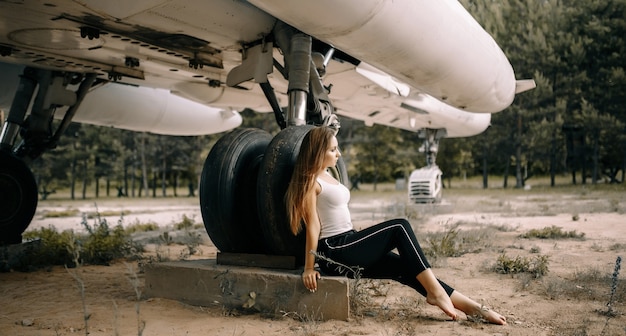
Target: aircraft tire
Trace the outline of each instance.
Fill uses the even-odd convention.
[[[258,171],[266,149],[272,138],[269,133],[260,129],[248,128],[234,130],[220,138],[212,148],[204,163],[199,189],[199,196],[202,216],[206,231],[214,244],[221,252],[240,253],[266,253],[257,211],[256,188]]]
[[[36,211],[38,200],[37,187],[35,179],[32,173],[28,167],[24,162],[7,151],[0,151],[0,245],[13,244],[19,244],[23,240],[21,235],[26,229],[30,223]]]
[[[266,243],[270,248],[272,253],[279,255],[294,256],[297,264],[301,265],[304,261],[304,255],[305,235],[303,230],[297,237],[291,233],[287,217],[284,199],[303,138],[314,126],[306,126],[288,127],[276,135],[268,147],[259,171],[259,175],[257,187],[258,195],[257,195],[261,225]],[[344,162],[340,157],[335,174],[340,181],[345,184],[347,180],[347,172]]]

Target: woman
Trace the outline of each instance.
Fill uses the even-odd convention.
[[[348,207],[350,191],[327,172],[327,168],[335,166],[340,156],[335,131],[328,127],[315,127],[304,137],[286,195],[287,212],[292,232],[297,235],[301,231],[303,222],[306,232],[305,266],[302,276],[305,287],[314,293],[317,289],[317,281],[322,276],[315,268],[315,255],[310,251],[316,251],[333,262],[362,269],[361,276],[366,278],[393,279],[413,288],[424,296],[429,304],[437,306],[452,319],[457,320],[456,308],[471,316],[480,316],[491,323],[506,324],[506,318],[498,313],[485,308],[480,304],[460,293],[436,278],[421,248],[409,223],[403,219],[393,219],[356,232],[353,228]],[[337,268],[330,261],[321,260],[319,266],[323,273],[337,275],[350,275],[345,267]],[[397,254],[391,251],[395,249],[399,250]]]

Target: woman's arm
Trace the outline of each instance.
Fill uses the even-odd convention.
[[[317,280],[322,276],[314,269],[315,261],[315,255],[310,252],[313,251],[317,252],[318,241],[321,227],[316,208],[316,203],[319,185],[316,185],[316,192],[308,194],[309,199],[305,203],[312,208],[307,212],[310,214],[306,221],[306,228],[305,261],[304,270],[302,275],[304,284],[306,288],[313,292],[317,290]]]

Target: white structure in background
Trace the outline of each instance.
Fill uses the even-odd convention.
[[[433,165],[414,170],[409,177],[408,190],[408,196],[410,203],[420,204],[423,203],[437,203],[441,202],[442,196],[442,172],[437,165]]]
[[[419,149],[420,152],[424,152],[426,156],[426,166],[415,170],[411,174],[409,178],[408,191],[408,198],[411,203],[437,203],[441,202],[442,194],[442,172],[436,164],[436,157],[438,150],[439,140],[447,135],[446,130],[426,130],[422,135],[424,138],[424,143]]]

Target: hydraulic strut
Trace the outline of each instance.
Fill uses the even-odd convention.
[[[11,152],[24,161],[29,161],[38,157],[46,150],[55,147],[60,137],[70,123],[84,97],[96,79],[96,74],[89,74],[85,76],[26,67],[22,75],[16,92],[6,121],[0,134],[0,149]],[[52,123],[56,108],[68,105],[68,109],[62,121],[53,134]],[[75,84],[82,80],[81,84],[76,92],[67,89],[68,84]],[[16,145],[18,133],[22,137],[21,141]]]
[[[37,71],[31,68],[25,68],[23,75],[20,76],[20,81],[5,123],[0,134],[0,149],[11,151],[24,120],[32,96],[37,86]]]

